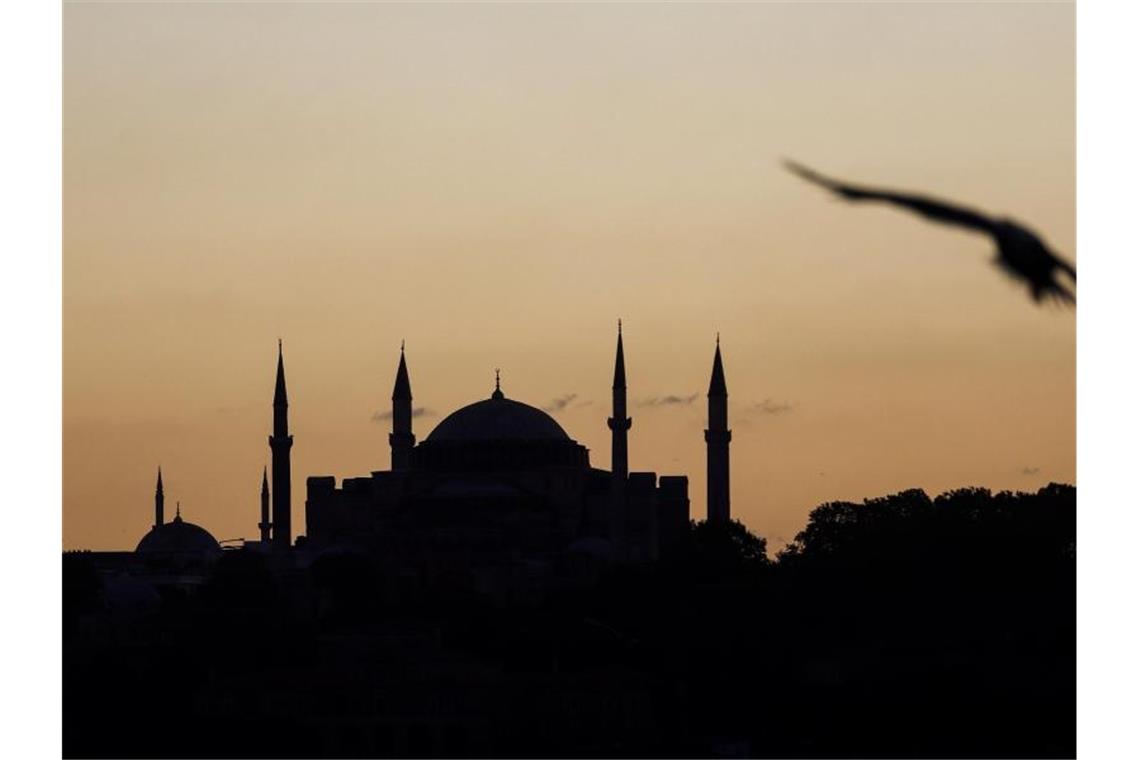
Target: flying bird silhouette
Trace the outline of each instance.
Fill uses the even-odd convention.
[[[1058,270],[1068,275],[1075,286],[1076,272],[1074,267],[1054,254],[1038,235],[1024,226],[1010,219],[995,219],[978,212],[924,196],[850,185],[824,176],[796,162],[785,160],[785,167],[804,179],[819,185],[848,200],[855,201],[881,201],[909,209],[932,221],[964,227],[990,235],[997,247],[994,262],[1001,269],[1027,285],[1035,302],[1050,298],[1069,304],[1075,304],[1075,293],[1056,277]]]

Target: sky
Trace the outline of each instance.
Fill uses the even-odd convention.
[[[390,399],[401,339],[405,339],[420,440],[450,411],[490,395],[499,366],[507,396],[548,409],[600,468],[609,466],[609,401],[617,318],[623,319],[631,417],[630,469],[689,475],[692,516],[705,517],[705,395],[718,331],[730,397],[733,514],[777,548],[802,529],[813,506],[921,487],[933,494],[965,485],[1031,490],[1051,481],[1075,482],[1075,315],[1034,305],[1021,287],[991,266],[992,244],[985,237],[929,224],[892,208],[843,204],[780,168],[786,156],[842,178],[930,193],[1023,221],[1075,262],[1075,9],[1070,3],[626,4],[72,4],[64,9],[63,546],[130,550],[152,524],[155,469],[162,464],[168,504],[221,539],[256,537],[262,467],[267,463],[277,339],[283,339],[291,408],[294,530],[304,532],[304,480],[311,475],[359,476],[387,466]]]

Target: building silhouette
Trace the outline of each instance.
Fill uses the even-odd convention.
[[[328,554],[347,553],[370,557],[397,583],[413,587],[441,583],[502,597],[525,597],[555,587],[596,579],[607,565],[650,562],[666,554],[684,538],[691,518],[687,476],[629,471],[630,429],[623,336],[619,320],[612,387],[610,470],[592,466],[589,452],[545,411],[507,396],[497,369],[491,395],[451,412],[419,442],[413,429],[413,393],[405,347],[402,343],[391,399],[390,467],[361,477],[312,476],[307,478],[304,533],[294,541],[291,529],[290,459],[293,440],[288,424],[288,401],[282,344],[279,340],[272,408],[271,463],[262,473],[257,541],[234,540],[246,547],[304,564]],[[182,519],[180,509],[171,523],[164,520],[164,489],[160,467],[156,481],[153,525],[131,557],[116,553],[99,561],[147,568],[145,574],[179,584],[198,583],[231,541],[219,543],[207,530]],[[729,494],[727,393],[718,335],[708,395],[708,521],[729,522]]]
[[[97,553],[100,567],[144,579],[155,588],[179,588],[186,589],[197,587],[208,575],[213,564],[222,554],[222,546],[206,529],[182,518],[180,504],[176,504],[176,513],[172,521],[164,521],[164,491],[161,473],[159,469],[154,501],[156,523],[141,539],[133,553],[107,552]]]
[[[593,467],[588,451],[543,410],[508,397],[497,371],[490,395],[450,413],[419,443],[413,430],[412,387],[405,348],[402,344],[392,396],[391,467],[360,477],[311,476],[306,481],[305,536],[298,544],[311,552],[359,552],[380,559],[394,575],[415,582],[445,581],[483,591],[516,594],[594,574],[607,563],[648,563],[670,550],[683,536],[691,519],[687,476],[628,471],[630,418],[628,412],[623,338],[619,322],[612,391],[611,469]],[[718,345],[710,388],[709,451],[710,517],[728,520],[727,413],[724,373]],[[287,465],[290,441],[284,427],[284,375],[279,355],[272,447],[275,473],[279,459]],[[274,477],[274,544],[283,540],[284,531],[278,531],[278,491]]]

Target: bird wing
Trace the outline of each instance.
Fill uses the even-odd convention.
[[[978,212],[942,201],[922,196],[856,186],[840,182],[822,175],[800,164],[787,160],[784,165],[792,172],[809,181],[822,186],[843,197],[852,200],[877,200],[907,208],[931,220],[970,228],[993,234],[995,227],[993,220]]]

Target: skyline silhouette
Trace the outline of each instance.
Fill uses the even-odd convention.
[[[1031,309],[978,260],[991,252],[984,237],[935,231],[887,208],[853,211],[791,181],[775,162],[781,154],[807,157],[841,176],[886,178],[1027,218],[1057,250],[1074,251],[1072,8],[1015,4],[819,6],[501,7],[68,4],[64,9],[64,547],[112,548],[133,544],[139,503],[160,461],[171,466],[169,486],[220,537],[250,536],[248,505],[258,503],[264,429],[265,362],[273,359],[268,339],[283,335],[291,348],[290,422],[304,442],[293,450],[293,493],[304,492],[300,472],[371,471],[387,460],[386,420],[371,420],[390,394],[390,355],[405,337],[418,367],[418,430],[470,400],[496,365],[507,369],[512,395],[537,407],[576,394],[555,416],[591,452],[606,452],[612,318],[623,315],[628,336],[629,405],[642,443],[631,452],[631,469],[690,472],[692,494],[704,495],[703,409],[692,396],[707,389],[703,355],[716,329],[731,340],[734,453],[755,464],[732,472],[734,514],[779,546],[794,536],[814,504],[918,485],[934,493],[966,483],[1016,489],[1075,479],[1075,328],[1069,316]]]
[[[434,4],[430,3],[65,3],[63,11],[63,752],[74,757],[1072,757],[1076,749],[1076,321],[1071,310],[1033,308],[1051,299],[1076,307],[1075,240],[1075,10],[1065,3]],[[1009,210],[1035,228],[943,200],[833,180],[831,172]],[[993,276],[984,255],[1018,282]]]
[[[262,470],[261,504],[264,510],[266,494],[273,494],[273,512],[271,520],[255,519],[253,512],[248,513],[251,520],[245,530],[231,531],[225,534],[233,540],[241,539],[252,540],[264,529],[273,534],[272,525],[279,524],[287,526],[281,534],[290,536],[287,543],[300,532],[291,529],[292,517],[300,509],[291,495],[293,478],[289,471],[293,438],[286,418],[288,406],[284,366],[283,341],[278,339],[277,367],[272,402],[273,433],[269,438],[270,450]],[[715,337],[715,352],[712,377],[708,390],[724,396],[717,413],[722,419],[717,423],[723,429],[729,423],[724,421],[729,416],[743,412],[742,416],[746,434],[756,434],[757,430],[751,423],[755,419],[748,412],[757,412],[764,416],[783,413],[792,409],[790,404],[773,404],[769,398],[742,410],[737,405],[729,412],[720,348],[720,336],[718,332]],[[396,384],[393,394],[407,399],[408,407],[400,417],[391,411],[384,413],[376,412],[371,416],[374,422],[392,423],[394,428],[397,424],[410,433],[415,429],[419,430],[422,438],[440,423],[439,419],[422,420],[424,407],[412,407],[403,340],[401,344]],[[672,395],[638,401],[635,405],[640,408],[675,405],[690,406],[701,394],[696,393],[683,397]],[[726,487],[723,492],[691,493],[701,514],[706,514],[712,502],[723,500],[725,513],[730,495]],[[618,346],[618,362],[614,382],[625,382],[624,355],[621,330],[619,321]],[[124,543],[117,546],[64,546],[68,549],[121,549],[134,544],[134,539],[128,537]],[[607,448],[616,457],[619,444],[623,450],[628,450],[628,444],[619,440],[616,429]],[[570,403],[559,403],[557,398],[552,406],[541,406],[542,411],[554,414],[564,410]],[[273,475],[274,487],[267,489],[265,480],[269,469],[269,463],[274,463],[275,472],[280,467],[280,474]],[[1019,475],[1049,477],[1038,468],[1022,467]],[[590,409],[591,417],[603,419],[613,430],[613,421],[604,419],[604,411],[600,408]],[[344,471],[333,468],[338,480],[359,475],[359,471]],[[160,463],[158,471],[157,491],[160,500],[156,507],[156,515],[161,508],[162,479]],[[229,501],[234,504],[245,501],[247,493],[229,494]],[[702,476],[705,471],[693,471],[692,476],[707,489],[708,485]],[[284,457],[274,455],[275,447],[285,443]],[[629,466],[626,462],[619,468],[614,460],[614,471],[629,472]],[[500,369],[495,369],[496,393],[499,393]],[[295,479],[302,481],[315,473],[299,473]],[[780,548],[785,541],[777,536],[773,546]],[[409,453],[403,453],[400,460],[406,468]],[[711,469],[714,465],[713,459],[701,463]],[[415,435],[410,435],[410,446],[414,446],[417,440]],[[596,458],[605,455],[608,451],[595,451]],[[715,465],[725,469],[724,479],[727,483],[727,465]],[[707,445],[709,433],[705,430],[705,440]],[[625,404],[623,385],[622,409]],[[396,459],[392,460],[392,467],[396,468]],[[277,488],[278,483],[285,484],[284,488]],[[236,509],[245,510],[245,503]],[[375,461],[372,470],[381,463]],[[119,532],[123,533],[123,526],[119,526]],[[389,443],[395,440],[389,435]],[[820,472],[821,478],[827,473]],[[571,394],[575,399],[578,394]],[[729,431],[728,440],[732,437]],[[301,524],[305,521],[302,515]]]
[[[256,540],[219,542],[206,528],[184,519],[179,501],[168,523],[163,469],[155,473],[153,525],[133,551],[63,553],[64,754],[70,756],[484,757],[543,756],[1071,756],[1075,749],[1075,487],[1054,483],[1031,494],[961,487],[932,499],[918,488],[864,501],[820,503],[791,543],[770,557],[768,540],[732,518],[730,510],[728,376],[717,334],[707,392],[707,519],[692,521],[687,477],[630,471],[627,457],[638,444],[627,408],[626,340],[619,321],[612,373],[611,470],[591,465],[589,455],[547,412],[508,398],[499,368],[490,397],[448,413],[421,441],[413,434],[414,371],[401,344],[391,395],[390,468],[364,477],[307,476],[302,533],[294,538],[289,519],[292,432],[283,345],[279,339],[271,402],[270,466],[262,469]],[[189,736],[170,732],[159,714],[171,709],[196,726]],[[125,708],[140,721],[130,732],[99,729]],[[760,667],[745,643],[780,655]]]

